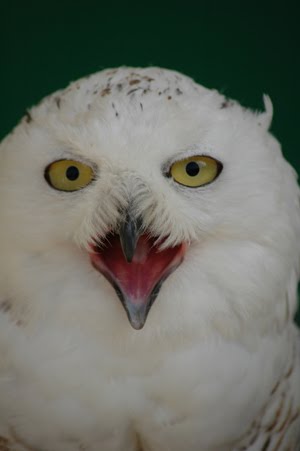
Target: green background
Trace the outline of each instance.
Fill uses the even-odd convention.
[[[72,1],[55,1],[49,2],[24,0],[17,2],[13,0],[0,5],[1,28],[1,108],[0,139],[11,129],[23,114],[25,109],[47,94],[66,85],[70,81],[103,68],[124,65],[142,66],[157,65],[184,72],[208,87],[220,89],[225,95],[239,100],[243,105],[256,109],[263,109],[262,94],[267,93],[271,96],[275,112],[272,130],[282,143],[285,156],[299,172],[300,168],[300,155],[298,142],[300,61],[299,54],[300,35],[299,26],[299,15],[295,6],[288,2],[232,2],[228,1],[158,2],[147,0],[142,2]]]

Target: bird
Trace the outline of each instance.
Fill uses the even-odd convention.
[[[118,67],[103,70],[73,82],[27,110],[17,126],[2,141],[0,147],[0,451],[255,451],[300,451],[300,335],[294,320],[300,267],[300,206],[296,172],[283,156],[280,143],[270,131],[273,109],[269,96],[263,95],[264,111],[253,111],[216,90],[202,86],[184,74],[159,67]]]

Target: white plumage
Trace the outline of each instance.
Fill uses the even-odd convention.
[[[264,97],[266,112],[255,113],[178,73],[158,68],[135,69],[122,68],[103,71],[71,84],[67,89],[54,93],[28,112],[21,122],[1,144],[0,187],[0,450],[71,451],[298,451],[300,447],[300,336],[293,322],[296,305],[300,250],[300,221],[299,192],[294,171],[282,156],[279,143],[268,131],[272,115],[272,106],[268,96]],[[200,158],[200,175],[210,168],[217,168],[207,183],[195,188],[178,182],[175,165],[183,179],[197,180],[195,157]],[[62,183],[77,184],[79,166],[88,172],[78,190],[62,191]],[[62,179],[55,175],[65,161],[73,163]]]

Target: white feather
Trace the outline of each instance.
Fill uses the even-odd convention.
[[[0,438],[9,441],[12,450],[31,448],[46,451],[137,451],[233,451],[261,451],[268,441],[276,449],[298,451],[300,440],[300,343],[293,318],[296,309],[300,254],[300,222],[299,191],[294,171],[284,159],[278,141],[268,132],[273,112],[270,98],[264,95],[265,111],[258,119],[256,114],[175,72],[158,68],[137,69],[122,68],[100,72],[73,83],[69,87],[46,98],[30,112],[1,144],[0,189]],[[184,262],[165,282],[142,331],[132,330],[113,287],[92,267],[86,250],[95,236],[105,241],[105,234],[118,224],[120,212],[131,201],[136,215],[142,215],[146,229],[156,237],[169,237],[163,246],[172,246],[186,240],[189,246]],[[196,154],[210,155],[223,163],[223,171],[215,182],[200,189],[183,188],[164,176],[163,168],[174,160]],[[73,158],[96,167],[97,179],[86,188],[74,193],[64,193],[53,189],[45,182],[44,169],[52,162],[64,158]],[[277,431],[266,432],[278,408],[278,400],[285,398],[278,421],[286,422],[282,435]],[[255,440],[253,424],[257,418],[260,429]]]

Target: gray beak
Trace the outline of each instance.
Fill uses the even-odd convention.
[[[119,233],[121,246],[126,260],[128,263],[132,262],[133,257],[135,252],[138,240],[141,233],[142,223],[141,218],[135,218],[128,210],[125,217],[119,228]]]

